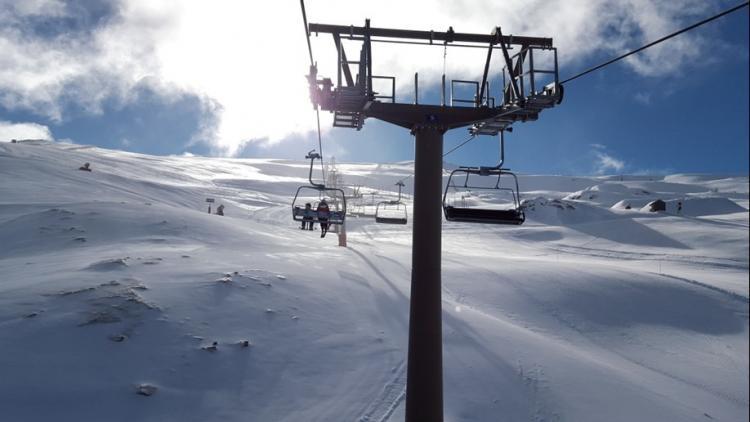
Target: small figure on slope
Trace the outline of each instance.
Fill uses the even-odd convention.
[[[321,238],[325,237],[328,230],[329,223],[328,223],[330,212],[328,205],[325,199],[322,199],[318,205],[317,210],[318,220],[320,224],[321,230]]]
[[[91,172],[93,170],[90,168],[90,164],[89,162],[85,162],[80,168],[79,166],[79,170]]]
[[[225,205],[221,204],[217,207],[216,212],[216,214],[222,216],[224,216],[224,206]]]

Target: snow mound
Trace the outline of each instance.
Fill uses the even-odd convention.
[[[609,207],[621,200],[626,199],[632,199],[647,198],[652,196],[652,192],[641,188],[625,186],[625,184],[612,182],[599,184],[574,192],[564,197],[564,199],[574,201],[585,201],[603,205]]]
[[[628,210],[632,209],[631,201],[625,200],[620,200],[615,204],[610,207],[611,209],[620,210]]]
[[[107,259],[93,263],[85,269],[96,271],[109,271],[118,270],[128,266],[127,261],[129,257],[123,258],[117,258]]]
[[[593,205],[585,202],[575,201],[564,199],[541,197],[523,199],[522,206],[527,218],[533,222],[551,225],[573,225],[613,219],[618,217],[608,210]]]

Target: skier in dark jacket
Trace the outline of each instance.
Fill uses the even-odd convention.
[[[330,215],[330,211],[327,203],[325,199],[322,199],[318,205],[317,210],[317,214],[321,229],[321,238],[325,237],[328,230],[329,223],[328,222]]]

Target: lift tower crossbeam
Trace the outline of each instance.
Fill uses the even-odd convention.
[[[442,178],[443,134],[449,129],[470,126],[470,133],[477,135],[494,135],[506,129],[514,122],[536,120],[540,112],[562,102],[562,91],[557,74],[557,52],[550,38],[524,37],[503,34],[498,26],[489,34],[456,33],[451,27],[445,32],[374,28],[367,19],[363,27],[317,24],[308,24],[308,33],[331,33],[338,53],[337,84],[328,78],[319,79],[316,65],[311,65],[308,77],[311,99],[315,107],[334,113],[334,126],[361,129],[365,118],[375,118],[409,129],[415,137],[415,155],[412,263],[406,403],[406,422],[443,422],[441,264]],[[391,80],[395,92],[395,77],[373,75],[371,42],[393,42],[398,39],[420,40],[425,45],[436,44],[454,47],[475,47],[488,48],[487,60],[483,64],[481,90],[472,101],[462,101],[474,106],[434,105],[396,102],[396,95],[376,95],[372,86],[373,79],[384,78]],[[502,49],[504,60],[502,98],[497,107],[489,92],[490,61],[492,49]],[[553,69],[540,70],[534,67],[534,51],[553,53]],[[347,61],[342,40],[362,41],[358,62]],[[553,81],[537,90],[536,76],[544,75]],[[359,65],[356,80],[350,77],[350,64]],[[508,51],[517,46],[513,55]],[[419,81],[415,73],[415,86]],[[342,73],[347,84],[342,83]]]
[[[507,36],[499,37],[495,34],[481,34],[459,33],[449,31],[445,32],[378,28],[337,25],[310,23],[309,28],[310,33],[330,33],[351,38],[355,36],[364,36],[368,34],[372,37],[395,38],[448,42],[464,42],[482,44],[492,43],[493,45],[502,42],[507,45],[536,46],[544,48],[553,48],[553,38],[548,38],[517,36]]]

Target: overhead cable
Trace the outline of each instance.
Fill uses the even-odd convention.
[[[304,26],[305,33],[311,66],[313,66],[314,62],[311,45],[310,36],[305,9],[304,0],[300,0],[302,14]]]
[[[310,36],[310,32],[309,32],[304,1],[305,0],[300,0],[302,14],[304,27],[311,67],[315,66],[311,45]],[[325,176],[325,170],[323,154],[322,147],[322,141],[320,121],[319,109],[316,105],[315,109],[316,113],[317,131],[319,147],[319,152],[321,159],[321,168],[323,179],[324,185],[326,181]]]
[[[718,14],[708,18],[654,41],[629,52],[594,67],[588,69],[582,72],[560,82],[562,84],[569,82],[594,71],[644,50],[683,33],[693,29],[736,11],[744,7],[748,6],[750,2],[745,2],[736,6],[726,10]]]
[[[443,154],[443,157],[447,156],[471,141],[475,138],[476,138],[476,135],[471,135],[469,138],[457,146],[453,148],[449,151]]]

